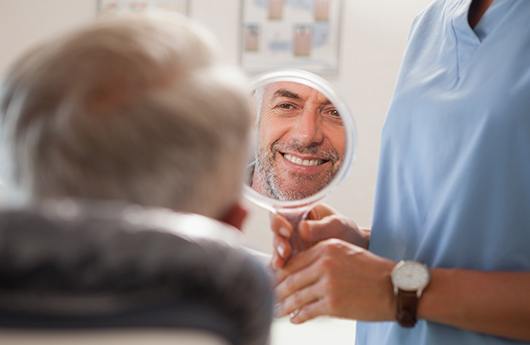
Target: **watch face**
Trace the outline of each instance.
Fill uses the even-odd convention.
[[[428,283],[430,279],[430,275],[428,269],[422,264],[417,262],[411,261],[403,261],[398,264],[394,269],[392,273],[392,281],[394,285],[398,288],[402,290],[409,291],[415,291],[424,288]]]

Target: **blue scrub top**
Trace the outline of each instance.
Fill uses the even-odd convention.
[[[382,147],[370,251],[393,260],[409,259],[424,262],[430,267],[461,268],[485,271],[530,271],[530,0],[495,0],[475,29],[470,28],[467,17],[471,0],[440,0],[433,3],[415,19],[395,93],[382,134]],[[421,320],[414,329],[403,329],[396,322],[373,323],[358,323],[357,344],[383,345],[388,344],[460,344],[515,344],[519,343]]]

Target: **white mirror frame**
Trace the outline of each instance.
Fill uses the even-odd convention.
[[[245,183],[244,193],[245,197],[254,203],[273,212],[282,211],[287,211],[295,209],[306,208],[314,204],[324,198],[346,178],[351,170],[352,164],[355,159],[355,153],[357,145],[357,132],[355,122],[351,112],[345,103],[341,100],[328,82],[324,79],[312,73],[306,71],[293,69],[285,69],[267,73],[256,78],[252,85],[252,90],[256,90],[266,85],[276,82],[292,82],[302,84],[317,90],[320,92],[335,105],[343,121],[344,127],[346,134],[346,148],[343,161],[337,173],[331,183],[317,193],[306,198],[295,200],[279,200],[267,197],[257,192]],[[256,118],[256,130],[260,118]]]

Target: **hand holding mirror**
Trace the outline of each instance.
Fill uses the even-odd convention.
[[[266,74],[255,81],[253,91],[257,116],[253,155],[248,167],[248,176],[246,190],[246,196],[255,203],[287,218],[296,231],[299,222],[304,219],[313,205],[324,197],[346,177],[350,169],[354,154],[356,134],[353,118],[347,108],[324,79],[305,71],[287,70]],[[295,230],[291,239],[294,252],[305,249]]]

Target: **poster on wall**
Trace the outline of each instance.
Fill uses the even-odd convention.
[[[163,10],[180,13],[184,15],[189,15],[190,3],[189,5],[190,0],[146,0],[142,1],[138,0],[98,0],[98,14],[101,15],[113,14],[132,13],[143,12],[156,9],[157,10]]]
[[[339,58],[339,47],[341,0],[241,0],[241,25],[240,62],[244,69],[250,72],[260,72],[280,68],[300,68],[323,74],[337,73]]]

